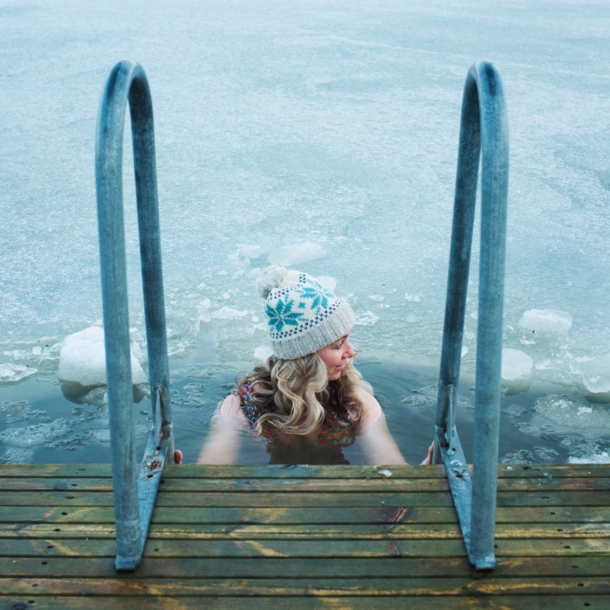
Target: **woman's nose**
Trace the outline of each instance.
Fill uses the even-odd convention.
[[[349,341],[346,340],[345,344],[346,350],[346,358],[351,358],[355,355],[355,351],[349,342]]]

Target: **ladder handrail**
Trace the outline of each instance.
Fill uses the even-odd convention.
[[[498,72],[490,62],[479,62],[470,67],[464,88],[450,258],[436,420],[434,463],[444,462],[470,561],[478,569],[491,569],[496,566],[494,548],[501,383],[501,366],[508,176],[508,123],[502,83]],[[482,157],[481,240],[476,370],[473,472],[472,483],[455,427],[454,407],[457,403],[457,386],[459,378],[479,163]]]
[[[112,68],[106,80],[99,109],[96,143],[96,183],[109,413],[117,545],[116,570],[134,570],[140,562],[162,469],[165,461],[173,461],[173,443],[159,223],[152,100],[146,75],[140,64],[124,59]],[[128,102],[131,118],[140,248],[153,422],[153,427],[138,476],[136,466],[132,409],[133,395],[131,370],[122,184],[123,137],[126,107]]]

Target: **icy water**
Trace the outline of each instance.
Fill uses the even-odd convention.
[[[60,384],[52,374],[4,388],[0,416],[0,447],[6,450],[0,461],[11,462],[59,463],[110,462],[108,418],[104,386],[77,393],[70,384]],[[533,391],[502,397],[500,460],[509,463],[584,461],[610,461],[610,415],[604,405],[591,405],[578,393],[568,393],[560,386],[552,387],[548,384]],[[373,387],[386,415],[390,428],[407,462],[420,463],[433,436],[436,403],[437,368],[418,359],[383,359],[374,356],[367,358],[359,357],[359,370]],[[250,364],[245,362],[228,364],[204,359],[211,354],[210,345],[203,342],[191,359],[174,359],[171,363],[173,413],[175,426],[175,444],[183,451],[185,463],[196,461],[217,404],[232,388],[236,379],[245,372]],[[466,375],[461,384],[456,419],[459,433],[467,458],[471,458],[474,389],[473,380]],[[150,425],[150,404],[144,393],[136,391],[138,401],[133,404],[138,455],[142,455]],[[245,437],[238,463],[269,463],[269,457],[261,443]],[[343,451],[351,464],[367,463],[357,442]]]
[[[436,382],[440,349],[462,88],[469,65],[480,58],[494,61],[504,81],[510,125],[510,174],[505,330],[505,387],[516,394],[505,396],[500,457],[606,460],[610,390],[610,328],[607,301],[610,290],[610,81],[606,64],[610,51],[610,8],[605,0],[585,2],[574,0],[487,2],[482,0],[334,1],[111,1],[98,5],[82,0],[0,1],[0,218],[0,458],[9,461],[106,461],[108,449],[102,390],[96,390],[82,405],[65,398],[58,382],[59,353],[65,337],[100,323],[101,310],[94,181],[94,135],[99,98],[107,71],[120,58],[139,60],[149,77],[154,103],[167,312],[178,438],[183,435],[188,460],[195,456],[200,424],[205,428],[211,409],[238,372],[251,368],[266,352],[262,306],[253,288],[255,270],[273,262],[321,276],[352,304],[359,322],[354,332],[364,372],[389,412],[390,423],[409,460],[417,460],[433,418],[433,389],[414,393]],[[129,135],[127,127],[124,172],[133,354],[146,369]],[[477,279],[475,250],[465,333],[462,398],[470,401],[475,356]],[[147,398],[135,404],[141,440],[146,432]],[[461,417],[467,422],[472,412],[465,402]]]

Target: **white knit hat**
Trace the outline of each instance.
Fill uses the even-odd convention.
[[[315,352],[339,339],[352,328],[356,320],[354,313],[347,302],[337,297],[312,277],[307,274],[277,266],[271,266],[262,271],[257,281],[257,287],[262,297],[266,299],[265,311],[268,321],[270,342],[277,357],[283,359],[295,359]]]

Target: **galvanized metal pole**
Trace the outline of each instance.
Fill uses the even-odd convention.
[[[165,319],[157,194],[152,103],[148,82],[140,64],[125,60],[115,65],[107,79],[100,104],[96,145],[96,181],[108,392],[108,396],[117,543],[116,570],[134,570],[140,562],[160,473],[165,456],[172,443]],[[149,373],[153,408],[154,426],[144,463],[152,464],[150,474],[136,472],[134,424],[132,414],[133,393],[131,371],[122,184],[122,155],[125,112],[128,100],[131,114],[143,284],[149,361]],[[150,461],[158,453],[159,460]]]
[[[495,565],[494,544],[498,454],[503,305],[508,177],[508,127],[502,83],[494,66],[486,61],[472,65],[467,76],[463,99],[455,201],[437,410],[434,462],[445,464],[470,561],[478,569],[492,569]],[[481,241],[478,323],[473,472],[474,483],[472,485],[457,433],[454,429],[454,410],[449,407],[456,404],[459,377],[479,163],[482,156]]]
[[[473,105],[479,103],[482,147],[481,196],[481,240],[476,371],[471,538],[471,553],[477,567],[484,569],[496,566],[494,548],[501,386],[501,366],[503,323],[508,179],[509,166],[508,123],[502,83],[499,75],[491,63],[481,63],[476,66],[466,84],[465,94]]]

